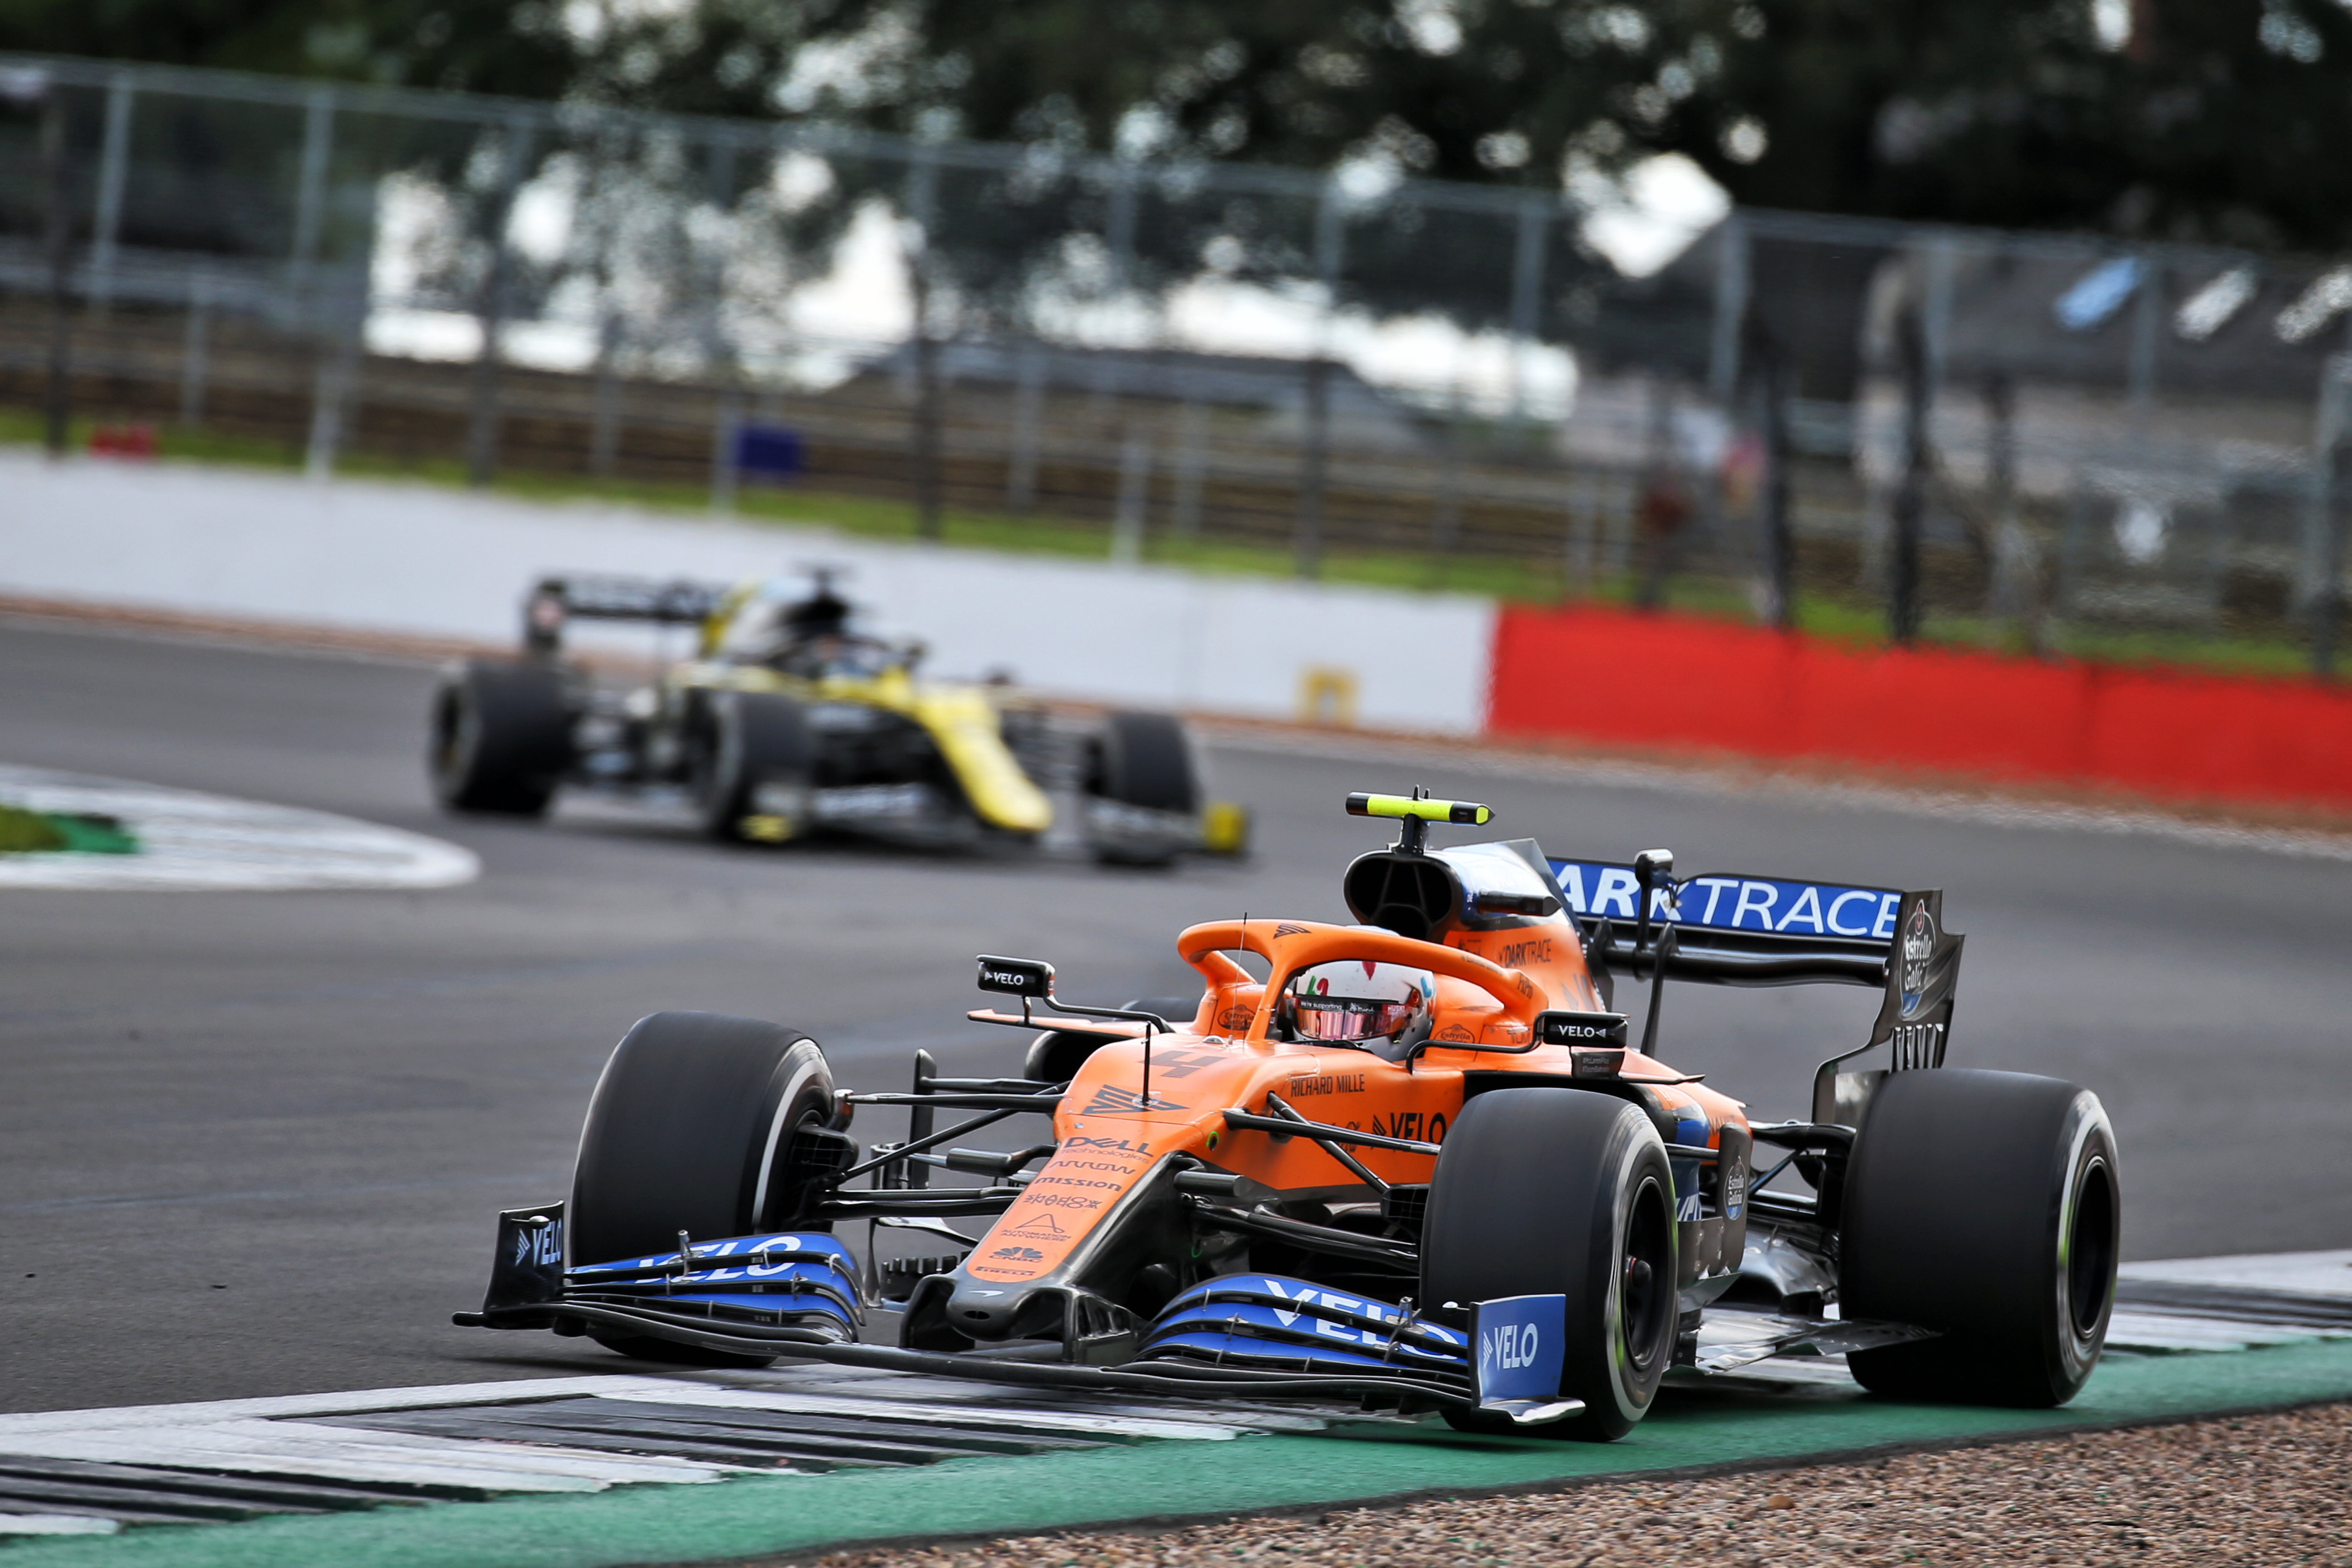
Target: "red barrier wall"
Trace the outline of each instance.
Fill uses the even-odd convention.
[[[1953,649],[1865,649],[1687,616],[1587,607],[1549,612],[1504,606],[1497,616],[1487,730],[1497,738],[1564,738],[1650,748],[1727,751],[1764,759],[1815,759],[1969,774],[1998,781],[2109,786],[2170,799],[2352,807],[2352,692],[2310,681],[2018,658]]]

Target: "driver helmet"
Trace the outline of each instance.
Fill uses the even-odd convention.
[[[1296,973],[1284,988],[1279,1018],[1290,1039],[1400,1052],[1422,1042],[1429,1035],[1433,1016],[1434,978],[1429,972],[1397,963],[1363,960],[1340,960],[1309,966]]]

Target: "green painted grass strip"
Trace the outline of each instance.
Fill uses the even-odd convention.
[[[40,812],[0,803],[0,854],[72,852],[109,854],[133,854],[140,847],[137,840],[116,817],[85,814]]]
[[[2352,1398],[2352,1342],[2318,1342],[2240,1352],[2109,1360],[2072,1406],[2042,1412],[1906,1405],[1812,1391],[1781,1394],[1679,1393],[1623,1442],[1605,1446],[1454,1435],[1436,1424],[1210,1442],[1160,1442],[1049,1457],[966,1459],[909,1470],[751,1479],[702,1486],[640,1486],[597,1494],[218,1525],[139,1528],[118,1537],[34,1540],[0,1549],[5,1568],[577,1568],[734,1558],[919,1535],[1020,1533],[1163,1517],[1359,1503],[1414,1493],[1474,1491],[1704,1466],[1776,1463],[1878,1447],[1946,1442]]]

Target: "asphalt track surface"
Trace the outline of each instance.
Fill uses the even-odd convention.
[[[788,1019],[824,1040],[845,1084],[898,1088],[911,1047],[930,1045],[951,1071],[1013,1071],[1023,1037],[964,1023],[976,951],[1049,957],[1072,997],[1115,1001],[1183,984],[1171,938],[1188,921],[1244,913],[1340,920],[1339,869],[1383,835],[1339,810],[1346,790],[1419,784],[1493,803],[1501,829],[1596,858],[1671,845],[1682,867],[1947,889],[1947,916],[1969,936],[1952,1062],[2057,1073],[2097,1089],[2120,1129],[2129,1258],[2352,1246],[2352,1195],[2336,1157],[2352,1088],[2352,865],[2146,839],[1990,825],[1791,798],[1597,785],[1415,760],[1388,769],[1262,743],[1217,751],[1217,783],[1258,813],[1255,858],[1152,875],[1030,858],[932,859],[857,847],[746,852],[704,844],[675,827],[580,814],[544,826],[438,818],[420,771],[426,666],[0,622],[0,758],[334,811],[463,843],[485,862],[479,882],[436,892],[0,894],[0,1410],[65,1408],[630,1369],[550,1337],[454,1329],[446,1314],[478,1300],[496,1208],[560,1195],[590,1087],[614,1039],[643,1013],[685,1006]],[[1664,1056],[1774,1116],[1801,1114],[1813,1062],[1863,1037],[1876,997],[1855,987],[1736,992],[1678,986],[1667,998]]]

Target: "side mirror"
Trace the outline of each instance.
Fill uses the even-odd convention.
[[[1534,1032],[1539,1043],[1585,1048],[1623,1050],[1627,1042],[1628,1017],[1624,1015],[1550,1009],[1538,1013],[1534,1022]]]
[[[1051,964],[1041,961],[985,955],[978,956],[978,987],[984,991],[1018,996],[1027,1000],[1051,1000],[1055,970]]]
[[[1538,1014],[1533,1023],[1537,1041],[1549,1045],[1565,1045],[1571,1047],[1571,1077],[1578,1079],[1615,1079],[1620,1075],[1626,1052],[1628,1018],[1614,1013],[1592,1013],[1548,1009]]]

